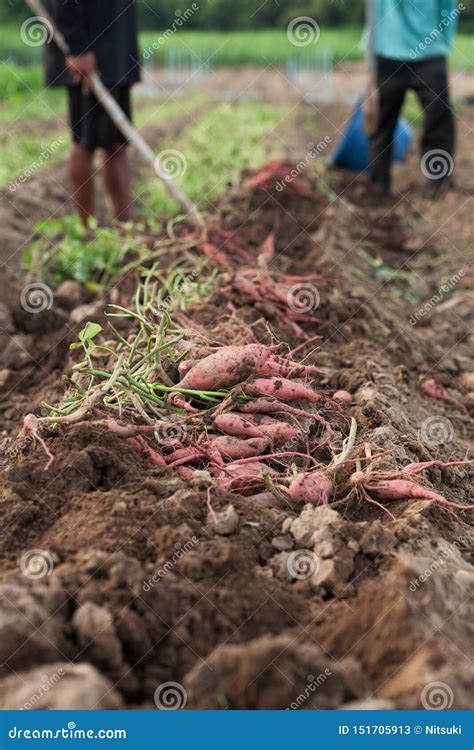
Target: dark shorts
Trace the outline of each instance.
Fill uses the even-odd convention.
[[[116,126],[93,93],[83,94],[81,86],[68,87],[69,101],[69,113],[71,129],[74,142],[79,143],[93,150],[98,148],[108,150],[112,149],[115,145],[126,143],[127,139]],[[131,107],[130,86],[120,86],[111,89],[111,93],[128,118],[131,119]]]

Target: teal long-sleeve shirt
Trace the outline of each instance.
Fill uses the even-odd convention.
[[[451,50],[460,14],[464,7],[462,3],[458,3],[454,0],[373,0],[375,13],[375,51],[377,55],[397,60],[414,61],[440,56],[448,56]]]

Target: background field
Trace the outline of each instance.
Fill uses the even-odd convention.
[[[152,60],[157,63],[164,61],[167,50],[173,47],[184,49],[194,54],[214,67],[220,65],[235,65],[286,64],[288,60],[296,55],[310,55],[311,51],[305,49],[297,50],[289,41],[285,30],[250,30],[226,32],[216,31],[176,31],[163,42],[163,31],[141,31],[140,44],[142,51],[149,49],[156,42],[157,48],[152,50]],[[361,61],[364,57],[364,46],[361,41],[363,28],[359,26],[346,26],[335,28],[322,28],[318,48],[327,48],[331,50],[335,61]],[[41,52],[39,48],[26,46],[20,36],[20,24],[2,24],[0,31],[0,59],[9,63],[39,65],[41,61]],[[474,47],[471,34],[459,33],[456,40],[451,64],[456,68],[474,67]]]

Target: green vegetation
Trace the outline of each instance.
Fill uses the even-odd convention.
[[[92,221],[90,229],[86,230],[77,216],[71,215],[57,219],[49,219],[39,222],[34,228],[38,236],[24,251],[23,260],[25,267],[33,271],[36,277],[46,279],[58,285],[66,279],[74,279],[87,285],[94,292],[122,270],[127,255],[136,256],[148,252],[139,235],[131,225],[123,225],[119,227],[99,227]]]
[[[127,259],[142,258],[149,254],[146,231],[156,235],[163,231],[162,215],[175,215],[177,207],[155,175],[147,171],[135,187],[138,212],[142,206],[143,219],[147,223],[132,228],[127,225],[119,227],[98,227],[94,223],[87,232],[76,215],[44,220],[35,227],[37,237],[23,252],[24,265],[37,276],[58,285],[67,278],[76,279],[95,291],[122,270]],[[162,143],[162,154],[169,148],[178,155],[178,168],[185,163],[187,171],[175,180],[191,197],[204,207],[225,192],[230,185],[238,184],[242,170],[248,166],[257,164],[279,153],[281,142],[277,136],[278,128],[285,128],[285,120],[280,111],[254,102],[235,106],[221,105],[210,110],[204,116],[184,130],[180,138],[173,137]],[[171,116],[164,106],[160,108],[161,117]],[[182,154],[186,154],[184,162],[179,161]]]
[[[178,138],[174,136],[162,143],[162,153],[169,149],[176,153],[177,176],[175,181],[185,192],[203,208],[217,198],[230,187],[238,184],[242,169],[257,165],[281,152],[281,141],[274,132],[276,128],[285,127],[285,115],[273,107],[254,102],[237,105],[221,105],[212,109],[197,122],[187,127]],[[146,212],[159,215],[176,213],[176,206],[164,188],[154,175],[147,175],[136,187],[138,205],[143,204],[146,208]]]
[[[270,64],[285,65],[291,58],[312,55],[324,49],[331,49],[335,60],[362,60],[364,56],[360,43],[362,31],[361,27],[347,27],[338,29],[322,29],[318,44],[299,49],[291,44],[285,30],[234,31],[225,33],[217,32],[180,31],[174,34],[163,44],[159,31],[142,32],[140,36],[140,45],[144,53],[144,58],[157,63],[165,61],[166,51],[172,48],[195,55],[199,62],[206,63],[211,67],[221,66],[264,65]]]
[[[140,48],[147,53],[144,58],[159,64],[164,61],[167,48],[181,49],[197,56],[198,60],[208,61],[211,67],[222,65],[265,65],[269,62],[280,65],[287,63],[290,58],[300,55],[310,55],[324,48],[332,50],[335,61],[361,61],[364,57],[364,51],[360,44],[362,26],[322,27],[318,44],[303,48],[298,48],[291,44],[284,29],[233,31],[228,32],[180,30],[168,35],[164,41],[160,31],[145,31],[140,34]],[[41,52],[39,48],[26,46],[21,40],[18,26],[5,25],[0,32],[0,49],[1,57],[9,61],[3,64],[4,71],[8,71],[12,63],[38,65],[41,59]],[[474,67],[474,47],[471,34],[457,34],[452,61],[453,66],[461,68]],[[41,74],[38,69],[32,76],[30,85],[33,89],[42,85]],[[1,76],[6,74],[0,66],[0,84],[4,80]]]
[[[281,28],[287,25],[289,21],[299,16],[311,16],[322,26],[328,27],[363,23],[365,0],[353,0],[349,2],[329,0],[287,0],[280,2],[257,3],[253,0],[240,0],[236,3],[229,0],[213,0],[207,3],[183,4],[182,0],[149,0],[142,2],[137,1],[137,8],[142,26],[148,28],[171,28],[179,16],[183,16],[187,8],[193,11],[186,19],[187,28],[203,30],[215,29],[220,30]],[[0,23],[15,20],[19,22],[29,15],[24,0],[9,0],[0,6]],[[467,2],[468,7],[463,10],[461,22],[467,29],[474,21],[474,8]]]
[[[2,152],[2,158],[0,164],[0,185],[10,184],[10,190],[14,192],[19,183],[24,183],[37,171],[56,162],[63,160],[68,149],[69,139],[67,132],[60,130],[55,125],[50,129],[39,128],[33,129],[26,127],[22,129],[17,128],[14,132],[7,130],[0,133],[0,148]]]

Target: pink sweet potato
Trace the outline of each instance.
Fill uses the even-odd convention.
[[[211,460],[220,465],[226,460],[236,460],[255,457],[263,453],[268,447],[270,442],[268,438],[253,438],[244,440],[234,437],[223,436],[212,438],[208,450],[209,456]]]
[[[275,231],[272,231],[267,237],[260,247],[258,258],[258,265],[264,269],[274,259],[275,253]]]
[[[302,438],[301,430],[294,426],[268,417],[264,417],[259,424],[259,428],[263,434],[271,439],[272,443],[276,446],[283,445],[299,438]]]
[[[265,484],[264,475],[267,474],[275,476],[279,473],[264,463],[251,461],[243,465],[233,465],[229,468],[223,467],[218,477],[217,482],[218,486],[222,491],[238,493],[244,495],[255,494],[256,491],[265,489]]]
[[[328,503],[333,490],[333,486],[330,478],[323,474],[314,471],[314,473],[300,474],[294,477],[291,481],[288,490],[290,500],[296,504],[308,504],[319,505]]]
[[[292,381],[285,378],[276,377],[272,378],[257,378],[250,382],[244,385],[244,389],[247,394],[257,396],[266,396],[275,397],[280,400],[284,401],[301,400],[307,400],[314,403],[326,400],[324,395],[309,388],[297,382]]]
[[[421,384],[421,388],[425,394],[434,399],[445,401],[460,409],[463,413],[468,414],[466,407],[460,402],[449,394],[443,387],[432,378],[426,380]]]
[[[348,392],[343,390],[339,390],[334,393],[333,398],[336,402],[338,402],[349,405],[353,404],[353,396]]]
[[[184,377],[180,383],[181,387],[190,389],[210,391],[232,387],[244,381],[251,375],[259,372],[261,367],[271,355],[271,349],[265,346],[257,345],[250,345],[246,346],[232,346],[224,347],[211,356],[205,358],[196,364]]]
[[[368,480],[363,483],[363,487],[369,495],[373,495],[382,500],[390,500],[394,501],[399,500],[419,499],[431,500],[446,506],[457,508],[463,510],[474,509],[474,505],[463,505],[449,501],[441,495],[422,486],[408,480],[398,479],[386,480],[374,481]]]
[[[250,438],[259,437],[263,437],[264,433],[260,430],[255,421],[248,417],[244,417],[240,414],[231,412],[215,416],[214,423],[215,427],[226,434],[237,437],[246,437]]]
[[[245,403],[239,404],[238,409],[239,407],[240,412],[248,414],[268,414],[285,413],[303,417],[319,419],[319,415],[290,405],[282,402],[275,398],[266,398],[262,397]]]
[[[229,412],[225,414],[219,415],[214,419],[214,423],[217,428],[228,435],[244,438],[268,437],[274,445],[279,445],[284,444],[293,440],[301,436],[301,431],[297,428],[284,422],[267,417],[262,417],[260,420],[242,416],[241,414]]]

